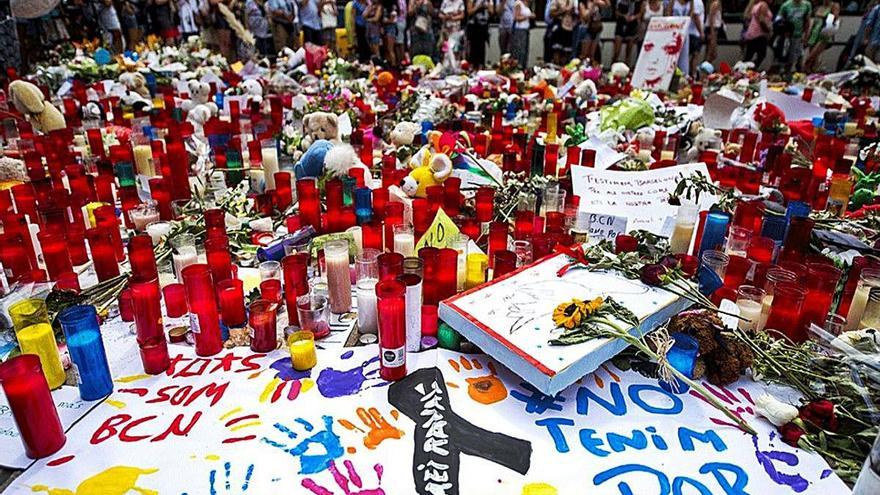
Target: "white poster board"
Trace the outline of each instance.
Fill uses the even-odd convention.
[[[704,163],[695,163],[653,170],[636,172],[603,170],[577,166],[571,167],[573,192],[581,198],[579,208],[583,211],[628,217],[629,221],[627,226],[628,230],[646,230],[660,235],[666,217],[674,216],[677,212],[677,207],[668,203],[669,194],[674,191],[681,177],[699,174],[709,178],[708,171]],[[714,196],[705,194],[700,197],[701,209],[707,209],[715,200]]]
[[[690,19],[686,17],[652,17],[649,22],[644,41],[633,73],[632,82],[633,87],[659,91],[667,90],[671,81],[680,56],[686,48],[688,30]]]

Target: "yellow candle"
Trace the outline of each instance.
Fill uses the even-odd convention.
[[[138,144],[133,147],[134,160],[135,162],[137,173],[150,177],[152,177],[156,175],[154,168],[152,153],[152,147],[148,144]]]
[[[551,111],[547,116],[547,135],[546,133],[545,143],[552,144],[556,142],[557,138],[557,118],[556,113]]]
[[[465,285],[466,290],[486,282],[486,270],[488,266],[488,256],[481,253],[472,253],[467,256],[467,263]]]
[[[47,323],[39,323],[20,330],[16,333],[22,354],[36,354],[39,358],[50,389],[59,388],[67,379],[61,363],[54,334],[51,326]]]
[[[292,362],[293,368],[299,371],[304,371],[313,368],[317,363],[317,359],[313,333],[308,331],[299,331],[291,334],[288,338],[288,344]]]

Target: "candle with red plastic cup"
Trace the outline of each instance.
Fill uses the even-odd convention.
[[[525,239],[534,232],[534,218],[535,216],[533,211],[525,210],[519,210],[515,212],[514,225],[514,239],[519,240]]]
[[[412,200],[412,217],[414,234],[416,239],[418,239],[427,231],[431,224],[432,220],[429,204],[427,199],[421,198],[416,198]]]
[[[204,215],[205,225],[207,233],[207,237],[213,237],[216,235],[226,236],[225,212],[221,209],[217,208],[213,208],[205,210]]]
[[[443,183],[444,192],[443,207],[446,213],[451,217],[458,215],[460,211],[461,201],[461,194],[460,190],[461,184],[461,179],[458,177],[450,177]]]
[[[297,297],[308,293],[309,289],[308,282],[308,265],[309,257],[307,253],[295,253],[284,257],[281,261],[284,284],[284,294],[289,321],[293,324],[299,324],[298,319],[296,306],[297,302]]]
[[[384,223],[385,233],[385,245],[388,249],[392,249],[394,245],[394,226],[403,223],[404,213],[404,206],[402,203],[394,201],[395,202],[388,202],[385,207]]]
[[[215,283],[232,278],[232,258],[228,246],[228,240],[224,237],[213,237],[206,239],[205,244],[206,259],[211,271],[211,276]]]
[[[97,226],[103,228],[109,233],[112,247],[117,262],[122,262],[125,258],[125,253],[120,230],[120,225],[119,220],[116,216],[115,207],[107,205],[98,207],[94,210],[94,214]]]
[[[783,282],[775,286],[771,307],[765,328],[775,330],[780,332],[796,343],[803,342],[808,338],[801,325],[801,315],[807,291],[799,285]]]
[[[786,260],[799,261],[810,245],[811,236],[815,221],[806,217],[792,217],[789,221],[789,227],[788,227],[780,258]]]
[[[727,268],[724,275],[724,286],[725,286],[735,291],[738,287],[744,283],[747,275],[752,265],[750,260],[742,256],[734,255],[730,254],[729,257]]]
[[[376,249],[382,252],[383,246],[383,233],[382,222],[374,218],[367,222],[361,225],[362,233],[362,244],[364,249]]]
[[[94,268],[99,282],[104,281],[119,275],[119,266],[113,248],[111,236],[107,229],[102,227],[97,227],[86,230],[86,237],[88,241]]]
[[[206,264],[197,263],[187,266],[181,271],[187,296],[187,303],[191,313],[191,322],[195,339],[196,354],[200,356],[210,356],[218,353],[222,348],[222,342],[214,287],[210,267]]]
[[[265,353],[273,351],[277,346],[277,319],[276,312],[277,304],[266,300],[260,299],[250,304],[249,309],[248,321],[252,332],[250,347],[253,352]]]
[[[581,148],[577,146],[569,146],[566,150],[566,161],[565,168],[567,169],[572,166],[580,164],[581,152]]]
[[[277,279],[269,279],[261,281],[259,289],[260,289],[260,297],[265,300],[275,303],[280,303],[281,299],[281,293],[282,287],[281,280]]]
[[[171,220],[173,217],[171,206],[171,200],[172,198],[170,190],[165,179],[161,177],[155,177],[148,180],[151,198],[156,201],[161,221],[162,220]]]
[[[0,364],[0,383],[3,389],[27,456],[32,459],[38,459],[50,456],[60,450],[67,441],[38,356],[34,354],[21,354]]]
[[[754,262],[759,263],[769,263],[772,261],[775,250],[775,242],[771,239],[767,237],[757,237],[753,236],[750,241],[747,251],[748,258]]]
[[[395,381],[406,377],[406,330],[405,307],[405,291],[406,287],[403,282],[396,280],[383,280],[376,285],[380,364],[380,376],[387,381]]]
[[[489,259],[494,262],[494,252],[502,250],[506,250],[508,245],[508,224],[505,222],[500,222],[496,221],[491,223],[489,228],[488,249]]]
[[[130,238],[128,245],[129,262],[131,267],[132,276],[147,280],[158,278],[158,272],[151,237],[145,234],[141,234]]]
[[[438,292],[437,299],[440,301],[452,296],[457,292],[458,260],[458,250],[451,248],[444,248],[439,250],[438,255],[438,265],[436,273],[436,279],[438,287]]]
[[[132,307],[138,342],[142,343],[155,338],[164,336],[161,305],[161,292],[157,277],[150,279],[133,279],[130,283]]]
[[[440,298],[439,289],[437,282],[439,263],[439,255],[440,249],[428,246],[419,249],[418,256],[423,262],[423,272],[422,298],[425,304],[437,304]]]
[[[476,218],[479,223],[491,222],[494,215],[494,201],[495,191],[492,187],[481,186],[476,193],[476,203],[475,207],[476,211]]]
[[[544,162],[544,175],[556,176],[557,175],[559,144],[557,143],[545,143]]]
[[[64,236],[59,233],[40,231],[37,236],[42,248],[43,258],[49,279],[53,281],[57,280],[61,274],[72,271],[72,266]]]
[[[832,304],[836,288],[842,272],[832,265],[821,263],[808,263],[806,283],[807,292],[802,313],[801,326],[803,342],[807,339],[810,324],[815,324],[823,326]]]
[[[243,326],[247,320],[244,302],[244,297],[243,282],[239,279],[231,278],[226,280],[221,281],[216,284],[221,316],[221,320],[226,327],[231,328]]]
[[[403,268],[404,256],[398,253],[385,253],[377,256],[377,261],[380,281],[389,280],[394,280],[399,275],[403,274]]]
[[[185,288],[182,283],[173,283],[165,286],[162,290],[163,298],[165,302],[165,308],[167,316],[171,318],[177,318],[183,316],[188,313],[186,298]]]
[[[373,215],[371,219],[381,221],[385,219],[385,208],[389,201],[389,191],[385,187],[372,190],[372,199]]]
[[[517,256],[513,251],[505,250],[494,251],[494,259],[493,278],[497,278],[516,269]]]
[[[303,225],[311,225],[316,231],[321,232],[321,221],[320,204],[318,194],[316,178],[303,178],[296,181],[297,194],[299,205],[299,213]]]
[[[618,254],[622,253],[633,252],[637,250],[638,242],[636,238],[632,236],[624,234],[619,234],[615,239],[615,253]]]

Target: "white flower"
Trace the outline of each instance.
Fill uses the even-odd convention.
[[[764,417],[774,425],[778,427],[788,423],[797,417],[799,413],[797,408],[789,404],[780,401],[774,397],[768,394],[764,394],[755,401],[755,409],[757,414]]]

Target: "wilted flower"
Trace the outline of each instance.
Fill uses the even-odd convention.
[[[779,428],[779,434],[783,441],[787,444],[794,447],[798,447],[798,441],[806,432],[794,422],[789,422],[780,427]]]
[[[797,417],[799,412],[797,407],[780,401],[768,394],[764,394],[755,401],[755,409],[757,414],[765,418],[775,426],[780,427],[792,421]]]
[[[666,266],[659,264],[645,264],[640,271],[640,281],[648,286],[657,287],[664,285],[664,277],[669,270]]]
[[[554,310],[552,317],[554,322],[557,326],[572,329],[580,325],[584,319],[588,317],[599,309],[604,301],[600,296],[590,301],[584,301],[574,298],[569,302],[559,304]]]
[[[838,422],[835,411],[835,404],[825,399],[819,399],[808,403],[800,408],[800,418],[809,423],[825,430],[833,432],[837,430],[838,426]]]

